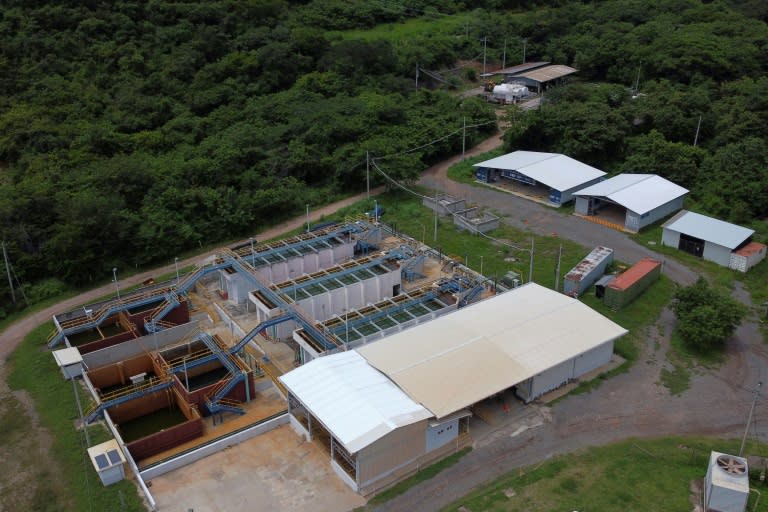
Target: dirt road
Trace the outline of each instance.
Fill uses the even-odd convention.
[[[674,260],[669,260],[647,247],[641,246],[622,233],[604,226],[592,223],[572,215],[566,215],[561,211],[509,194],[486,187],[459,183],[447,178],[447,169],[460,160],[458,156],[435,165],[425,172],[419,182],[423,186],[441,191],[453,196],[466,199],[472,203],[476,203],[501,215],[505,224],[544,236],[554,235],[571,240],[585,247],[593,247],[603,245],[613,248],[617,259],[631,264],[646,256],[656,258],[664,262],[664,272],[676,282],[687,285],[693,283],[698,277],[696,273]],[[502,145],[501,134],[484,141],[469,153],[473,155],[489,151]]]
[[[93,289],[26,317],[13,324],[0,334],[0,374],[2,374],[2,367],[6,359],[24,337],[37,325],[52,318],[53,315],[68,311],[79,305],[87,303],[115,291],[112,283]],[[265,240],[277,237],[284,233],[302,227],[306,222],[306,217],[301,216],[273,227],[257,234],[259,239]],[[324,216],[331,215],[339,209],[349,205],[366,197],[366,193],[361,193],[310,212],[310,222],[315,222]],[[165,266],[130,276],[119,281],[120,287],[128,287],[136,285],[151,277],[174,272],[175,264],[170,264]],[[181,267],[199,263],[207,257],[216,254],[214,250],[178,262]],[[382,187],[371,190],[372,195],[379,194],[384,191]],[[242,242],[247,243],[248,239]]]
[[[453,466],[375,509],[381,511],[419,510],[430,511],[442,508],[482,485],[513,470],[589,446],[604,444],[629,438],[692,434],[722,437],[739,437],[743,434],[754,387],[768,372],[768,354],[759,327],[759,321],[753,314],[744,321],[728,344],[726,363],[715,369],[698,368],[691,372],[691,387],[679,396],[673,396],[659,383],[662,369],[672,370],[666,357],[675,316],[666,308],[655,325],[648,331],[646,341],[635,364],[628,373],[614,377],[589,394],[571,396],[551,407],[542,407],[546,421],[540,426],[517,435],[518,423],[493,431],[493,442],[477,442],[474,450]],[[616,231],[495,190],[465,185],[448,180],[445,173],[450,164],[437,166],[422,177],[421,184],[483,205],[503,214],[505,223],[543,235],[555,234],[586,246],[607,245],[615,249],[618,258],[631,263],[645,256],[665,258]],[[675,261],[665,260],[665,273],[678,283],[690,285],[697,277],[696,273]],[[764,437],[768,432],[768,413],[758,407],[755,417],[755,435]],[[733,293],[734,298],[753,308],[749,295],[740,283],[736,281]]]

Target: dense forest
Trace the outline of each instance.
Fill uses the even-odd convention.
[[[386,160],[387,173],[412,181],[427,165],[461,149],[461,138],[451,137],[413,152],[403,152],[457,130],[463,123],[483,125],[467,134],[476,142],[494,130],[495,110],[479,99],[461,99],[453,89],[477,74],[466,62],[481,62],[485,41],[490,67],[521,62],[520,41],[527,46],[527,59],[569,64],[579,69],[577,83],[546,93],[542,109],[525,115],[507,135],[507,148],[560,151],[612,172],[657,172],[689,187],[703,210],[741,222],[768,217],[768,6],[759,0],[637,0],[532,2],[493,0],[476,2],[376,0],[242,1],[8,0],[0,12],[0,232],[13,263],[14,274],[33,302],[64,288],[109,279],[111,267],[132,268],[166,260],[199,245],[251,234],[263,226],[365,186],[365,155],[397,155]],[[452,74],[446,84],[413,82],[416,67]],[[0,318],[12,309],[6,279],[0,280]],[[400,26],[421,21],[426,29],[401,35]]]

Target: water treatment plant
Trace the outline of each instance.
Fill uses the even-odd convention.
[[[470,444],[472,423],[482,421],[487,403],[502,395],[517,396],[521,405],[611,362],[614,341],[627,331],[574,299],[532,283],[509,286],[483,276],[441,253],[371,218],[356,218],[270,243],[249,243],[221,250],[188,273],[55,316],[48,344],[65,378],[81,380],[93,400],[82,411],[83,423],[104,421],[120,454],[93,463],[105,483],[115,481],[115,467],[126,465],[152,508],[158,508],[146,482],[281,426],[291,425],[296,441],[316,444],[339,480],[363,497],[379,491],[433,462]]]

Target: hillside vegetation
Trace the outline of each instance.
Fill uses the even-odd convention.
[[[493,0],[472,3],[472,11],[459,2],[363,0],[359,2],[262,0],[181,2],[9,0],[0,14],[0,233],[31,302],[70,288],[110,279],[113,266],[125,270],[165,261],[196,246],[250,234],[304,209],[365,187],[365,155],[396,155],[381,165],[398,179],[413,180],[429,164],[462,148],[459,135],[411,152],[406,151],[459,130],[463,121],[484,126],[469,132],[469,145],[495,130],[493,109],[479,99],[460,99],[449,90],[477,73],[456,63],[481,60],[486,36],[488,69],[500,65],[505,48],[507,65],[521,62],[521,41],[525,39],[527,60],[545,60],[579,67],[579,83],[547,93],[544,107],[508,133],[507,147],[559,151],[610,171],[657,172],[693,189],[696,202],[712,213],[743,222],[766,217],[768,106],[766,6],[754,1],[637,0],[528,2]],[[416,66],[445,73],[449,85],[427,82],[416,92],[414,78]],[[13,309],[6,278],[0,281],[0,318]],[[641,95],[633,99],[628,90],[638,79]],[[700,117],[701,125],[696,148],[692,145]]]

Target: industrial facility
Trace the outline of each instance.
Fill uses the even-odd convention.
[[[450,312],[437,321],[425,323],[389,336],[379,342],[314,360],[279,378],[288,390],[290,424],[300,435],[323,445],[333,469],[352,489],[363,494],[373,493],[412,474],[425,464],[460,449],[469,443],[473,409],[484,401],[511,389],[526,403],[542,395],[609,363],[612,359],[614,342],[628,331],[578,301],[534,283],[528,283],[516,289]]]
[[[524,151],[516,151],[492,159],[475,164],[477,180],[483,183],[495,183],[516,194],[553,206],[560,206],[573,200],[576,192],[599,182],[606,173],[588,165],[561,154]]]
[[[673,247],[698,257],[738,271],[745,272],[765,258],[766,254],[766,245],[752,241],[754,230],[689,211],[683,210],[663,224],[662,245]]]
[[[104,454],[95,450],[91,459],[106,485],[123,477],[122,468],[129,468],[145,495],[152,499],[145,481],[288,422],[288,391],[280,377],[307,363],[321,365],[337,356],[352,357],[354,347],[369,347],[383,338],[391,337],[508,290],[502,284],[491,281],[434,250],[370,218],[355,218],[271,243],[250,243],[223,249],[185,275],[129,291],[116,288],[118,296],[56,315],[48,344],[65,379],[79,380],[92,399],[82,407],[82,423],[104,421],[115,441]],[[404,393],[394,382],[383,376],[393,396]],[[119,458],[109,454],[118,446]]]
[[[636,233],[645,227],[681,209],[688,190],[657,175],[645,174],[620,174],[601,182],[581,189],[573,194],[576,198],[575,213],[586,218],[619,230]]]

